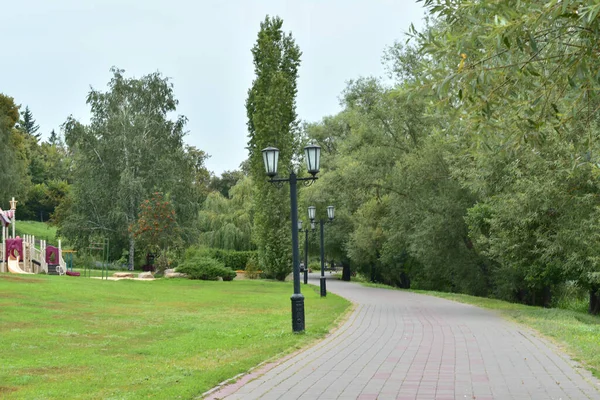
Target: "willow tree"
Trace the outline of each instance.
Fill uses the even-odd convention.
[[[252,202],[253,188],[251,178],[243,177],[229,191],[231,197],[227,198],[217,191],[211,192],[207,197],[199,213],[199,235],[198,240],[201,245],[205,245],[209,247],[243,251],[255,249],[252,239]]]
[[[283,19],[267,16],[262,23],[256,43],[252,49],[255,71],[255,78],[249,91],[246,103],[249,137],[248,147],[249,151],[250,174],[255,184],[254,207],[255,211],[254,224],[254,240],[258,248],[260,267],[270,276],[283,280],[291,270],[291,241],[288,218],[290,214],[287,187],[279,189],[272,187],[267,181],[262,159],[261,150],[269,146],[274,146],[280,149],[280,171],[284,172],[292,166],[292,157],[298,144],[298,128],[295,99],[297,91],[297,79],[301,53],[291,34],[287,34],[282,31]]]

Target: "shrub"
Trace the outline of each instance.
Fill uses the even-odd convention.
[[[185,260],[176,270],[179,272],[187,274],[190,279],[211,280],[217,280],[219,276],[225,281],[231,281],[236,276],[236,272],[230,269],[225,267],[223,263],[216,259],[200,255],[197,255]]]
[[[320,261],[312,261],[310,262],[309,263],[309,270],[313,272],[320,271],[321,265]]]
[[[261,272],[258,267],[258,264],[256,260],[257,256],[252,256],[254,257],[249,257],[245,268],[246,277],[249,279],[255,279],[259,278],[260,272]]]
[[[202,248],[190,247],[186,252],[186,259],[196,256],[203,256],[212,258],[221,261],[224,265],[224,266],[233,270],[244,270],[250,258],[256,256],[256,251],[240,251],[211,248]]]

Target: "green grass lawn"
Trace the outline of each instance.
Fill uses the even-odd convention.
[[[224,380],[243,372],[265,360],[307,345],[317,338],[323,337],[349,308],[349,302],[332,294],[320,299],[317,286],[303,286],[306,303],[306,333],[299,336],[291,331],[291,284],[248,280],[228,282],[195,281],[179,279],[148,282],[138,281],[105,281],[80,277],[56,276],[19,276],[0,273],[0,399],[53,399],[76,398],[85,399],[194,398]]]
[[[35,221],[24,221],[16,220],[15,230],[17,235],[22,236],[26,234],[30,235],[34,235],[37,239],[41,239],[46,240],[48,244],[55,245],[58,243],[56,237],[57,228],[49,224]]]

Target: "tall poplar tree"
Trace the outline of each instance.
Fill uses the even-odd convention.
[[[254,224],[254,238],[258,248],[260,268],[272,277],[282,280],[291,272],[291,238],[289,226],[290,209],[289,196],[289,187],[276,188],[267,182],[261,153],[262,149],[272,145],[280,149],[280,175],[286,175],[292,166],[292,157],[298,142],[298,128],[295,99],[297,91],[297,79],[301,53],[290,33],[286,34],[282,30],[283,20],[278,17],[270,18],[268,15],[262,23],[256,43],[252,50],[256,76],[249,91],[246,103],[249,137],[248,147],[249,153],[250,173],[255,183],[254,207],[255,211]]]

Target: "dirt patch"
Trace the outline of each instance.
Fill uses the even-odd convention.
[[[21,370],[21,373],[29,375],[36,375],[61,374],[79,372],[74,369],[57,366],[50,366],[46,367],[28,368]]]
[[[0,386],[0,394],[6,393],[10,393],[15,392],[19,390],[20,389],[16,387]]]
[[[98,277],[90,277],[93,279],[98,279],[103,280],[101,279],[114,281],[125,280],[145,281],[153,281],[156,279],[152,278],[130,278],[110,277],[104,277],[106,278]]]
[[[18,294],[12,293],[0,293],[0,298],[6,298],[13,299],[17,298],[24,299],[26,298],[26,296]]]
[[[0,275],[0,279],[16,282],[25,283],[45,283],[48,282],[42,279],[30,278],[25,278],[13,275],[7,275],[9,274],[5,275]]]

